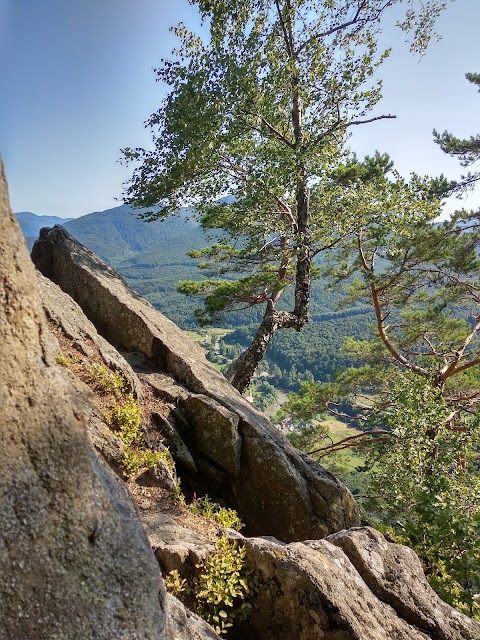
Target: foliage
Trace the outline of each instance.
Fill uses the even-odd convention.
[[[78,357],[71,355],[66,355],[60,352],[55,354],[55,359],[57,363],[66,368],[71,368],[71,366],[80,362],[80,360]]]
[[[160,452],[150,450],[145,446],[144,437],[141,427],[141,410],[131,393],[124,398],[122,403],[114,406],[111,415],[108,420],[111,427],[117,430],[118,434],[124,445],[124,450],[122,462],[125,474],[129,477],[135,474],[139,469],[152,467],[159,462],[162,456]]]
[[[244,565],[246,547],[239,547],[235,540],[231,541],[225,536],[220,536],[216,542],[216,550],[197,566],[198,572],[191,585],[175,570],[171,571],[166,577],[166,586],[169,591],[184,602],[194,611],[212,625],[218,635],[225,635],[237,623],[246,620],[252,607],[251,600],[253,596],[258,590],[258,579]]]
[[[104,365],[95,363],[86,368],[86,373],[88,381],[95,387],[100,390],[107,393],[113,393],[116,397],[120,397],[130,392],[131,390],[130,384],[122,373],[118,371],[112,371]]]
[[[433,133],[435,141],[443,151],[451,156],[459,159],[462,167],[468,167],[476,163],[480,160],[480,134],[474,135],[467,139],[461,139],[446,131],[440,134],[435,129]],[[451,191],[458,191],[473,188],[480,179],[480,171],[470,172],[466,175],[461,177],[461,181],[457,184],[452,185]],[[480,89],[480,74],[476,73],[466,73],[466,79]]]
[[[218,522],[222,526],[226,528],[231,528],[240,531],[244,526],[235,510],[222,506],[212,501],[207,495],[203,497],[197,498],[189,505],[190,510],[194,513],[202,516],[211,518]]]
[[[388,394],[389,406],[381,416],[381,425],[392,434],[387,444],[371,449],[370,462],[373,466],[373,494],[378,496],[369,507],[382,516],[383,523],[396,522],[396,530],[424,560],[430,582],[444,600],[462,609],[469,615],[473,614],[473,596],[480,591],[480,539],[478,535],[480,524],[480,415],[465,416],[461,430],[452,430],[448,421],[450,411],[440,391],[421,378],[405,374],[398,375]]]
[[[134,475],[141,469],[154,467],[159,462],[158,452],[143,448],[135,448],[127,446],[124,450],[123,458],[122,462],[124,471],[127,477],[130,477]]]
[[[225,635],[234,624],[246,620],[252,606],[249,600],[256,590],[256,582],[253,577],[244,567],[246,547],[239,547],[236,541],[229,541],[227,537],[220,537],[216,543],[216,553],[211,555],[198,566],[199,574],[195,583],[194,592],[196,603],[196,610],[205,620],[211,624],[219,635]]]
[[[118,404],[113,407],[111,416],[109,421],[111,426],[119,431],[119,435],[124,443],[129,446],[142,441],[143,437],[141,429],[141,410],[138,404],[132,395],[128,395],[125,399],[122,404]]]
[[[375,197],[375,191],[388,191],[397,189],[397,179],[385,174],[372,171],[367,163],[361,163],[360,169],[369,168],[368,172],[360,177],[358,162],[342,167],[338,177],[361,193],[365,187],[373,201],[343,244],[327,271],[334,287],[344,286],[346,293],[346,305],[361,301],[371,305],[375,322],[375,336],[373,340],[346,340],[343,352],[361,362],[361,367],[340,371],[330,383],[321,385],[306,385],[291,410],[300,411],[303,403],[306,412],[328,410],[337,415],[346,416],[344,397],[349,393],[352,399],[351,404],[359,420],[385,408],[382,393],[400,369],[411,372],[430,381],[432,386],[439,388],[452,413],[450,420],[454,423],[480,401],[480,380],[477,372],[480,361],[480,318],[478,308],[480,297],[479,222],[476,215],[460,212],[444,223],[432,224],[435,208],[434,192],[446,188],[443,180],[424,184],[425,206],[386,210],[381,197]],[[374,407],[365,393],[379,397]]]
[[[211,270],[211,277],[201,282],[182,282],[181,287],[188,295],[205,295],[206,308],[201,320],[235,308],[263,305],[264,315],[252,343],[227,372],[227,377],[241,391],[245,390],[275,331],[285,328],[303,329],[309,315],[311,281],[316,275],[315,255],[335,244],[345,234],[356,211],[343,205],[343,189],[329,175],[343,154],[348,128],[390,116],[366,117],[381,98],[381,83],[372,80],[376,70],[390,52],[378,52],[377,40],[382,14],[401,0],[365,0],[352,12],[351,0],[294,0],[215,3],[197,0],[200,13],[210,31],[210,39],[205,42],[181,25],[174,30],[180,41],[174,60],[166,60],[157,72],[158,78],[172,88],[161,107],[147,122],[153,132],[154,150],[124,149],[124,160],[139,163],[126,190],[125,199],[133,205],[157,209],[140,214],[147,220],[172,216],[185,201],[197,208],[203,227],[222,230],[225,235],[212,246],[193,253],[203,260],[200,267]],[[430,0],[417,16],[410,6],[401,28],[414,31],[416,47],[422,50],[427,44],[433,21],[445,2]],[[275,309],[287,286],[295,286],[295,301],[291,311]]]
[[[289,431],[286,436],[291,443],[298,449],[302,451],[308,451],[314,449],[319,443],[323,442],[328,432],[327,427],[321,423],[319,424],[306,426],[298,430]]]
[[[182,599],[183,595],[187,589],[187,583],[186,579],[181,577],[177,569],[173,569],[175,570],[170,571],[165,578],[165,584],[167,589],[171,594],[177,598]]]
[[[401,522],[402,534],[426,561],[432,583],[443,597],[473,615],[472,596],[479,588],[479,545],[474,532],[479,523],[479,505],[480,297],[479,222],[477,214],[460,212],[444,223],[433,223],[433,210],[427,202],[449,187],[444,178],[424,185],[426,206],[419,209],[377,207],[376,191],[396,189],[387,162],[382,171],[373,170],[384,162],[362,163],[353,162],[340,168],[339,180],[357,187],[359,194],[369,192],[372,203],[338,251],[328,271],[334,286],[345,286],[347,304],[366,301],[372,306],[376,334],[373,340],[347,340],[343,349],[361,365],[338,372],[330,383],[308,383],[288,402],[290,411],[300,416],[326,411],[345,418],[354,411],[355,420],[365,423],[365,432],[316,449],[316,454],[323,455],[368,444],[371,450],[370,467],[375,479],[373,493],[381,496],[376,513],[384,513],[394,522]]]
[[[265,378],[261,378],[252,382],[253,392],[253,404],[263,412],[277,401],[278,396],[274,386],[272,386]]]

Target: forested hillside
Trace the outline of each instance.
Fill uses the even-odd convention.
[[[64,224],[73,218],[61,218],[56,216],[38,215],[31,212],[18,212],[16,215],[18,221],[26,238],[29,239],[29,244],[31,245],[42,227],[50,227],[59,224]]]
[[[126,204],[106,211],[92,213],[65,223],[65,228],[78,240],[113,266],[135,290],[145,297],[157,308],[184,329],[194,329],[198,326],[192,311],[201,304],[201,297],[187,297],[176,290],[178,280],[200,279],[203,273],[195,267],[198,261],[186,255],[190,249],[199,249],[215,239],[214,231],[207,234],[189,214],[191,210],[183,209],[176,218],[148,223],[138,218],[142,210],[135,211]],[[337,367],[351,365],[350,360],[340,353],[345,336],[364,338],[369,334],[367,307],[358,304],[347,308],[337,309],[341,294],[337,291],[326,290],[322,279],[313,282],[312,301],[312,319],[302,332],[284,331],[275,336],[267,356],[273,382],[288,390],[296,389],[309,371],[315,379],[327,381]],[[262,313],[262,307],[228,314],[220,324],[235,331],[224,338],[225,344],[246,348]],[[282,305],[291,305],[292,292],[287,292]],[[26,236],[31,227],[26,227],[21,217],[20,222]],[[49,222],[42,217],[39,226],[48,226]],[[51,224],[63,223],[61,219],[52,220]]]

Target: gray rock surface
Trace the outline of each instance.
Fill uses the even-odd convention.
[[[328,541],[342,549],[370,589],[378,598],[392,607],[398,615],[433,638],[439,638],[446,640],[480,639],[480,625],[475,623],[442,601],[428,584],[417,556],[409,547],[390,543],[375,529],[368,527],[361,527],[338,533],[328,537]]]
[[[271,539],[255,538],[239,540],[247,547],[246,564],[260,576],[262,586],[255,598],[255,606],[250,617],[251,635],[266,640],[293,638],[297,640],[382,640],[480,640],[480,625],[443,603],[430,588],[424,576],[417,556],[409,548],[389,543],[377,532],[369,528],[359,528],[339,533],[324,540],[291,543],[286,545]],[[361,557],[363,561],[352,560],[352,556]]]
[[[140,518],[153,550],[165,574],[175,569],[183,576],[193,576],[197,564],[215,550],[215,545],[211,541],[191,530],[178,524],[171,516],[158,512],[140,513]]]
[[[87,433],[91,442],[95,449],[118,475],[123,476],[122,465],[124,450],[124,445],[120,438],[113,432],[105,422],[102,411],[97,405],[95,395],[87,385],[70,371],[64,368],[63,374],[70,382],[76,395],[75,402],[81,413],[86,425]]]
[[[193,438],[195,447],[225,470],[235,476],[240,473],[242,442],[238,428],[239,420],[238,416],[221,405],[212,398],[199,394],[192,394],[181,402],[179,406],[187,420],[193,432]]]
[[[37,273],[42,303],[48,318],[57,325],[70,340],[74,341],[76,347],[80,349],[87,357],[91,357],[96,351],[106,366],[112,370],[120,372],[127,380],[135,397],[141,397],[142,386],[137,376],[130,365],[118,351],[98,333],[92,322],[87,318],[78,304],[57,285],[40,273]]]
[[[167,620],[167,640],[220,640],[220,638],[206,622],[190,611],[177,599],[167,593],[168,622]]]
[[[238,433],[241,440],[241,459],[240,470],[234,463],[217,488],[218,494],[231,506],[237,509],[248,534],[272,534],[287,541],[321,537],[359,523],[359,513],[355,501],[344,485],[319,465],[299,453],[276,431],[267,418],[246,401],[205,359],[202,351],[175,325],[129,288],[116,272],[76,241],[61,226],[50,229],[43,229],[31,253],[38,269],[75,299],[100,333],[119,350],[142,353],[161,372],[168,374],[191,394],[206,396],[238,418]],[[238,440],[234,439],[234,449],[229,453],[230,461],[238,460]]]
[[[28,255],[24,239],[10,210],[3,168],[0,164],[0,413],[0,640],[112,640],[153,640],[166,638],[165,593],[157,563],[135,513],[133,504],[124,486],[109,469],[100,464],[87,438],[84,420],[71,386],[54,360],[54,348],[40,300],[35,272]]]
[[[260,589],[253,599],[253,609],[240,637],[249,637],[267,640],[294,638],[300,640],[401,640],[480,640],[480,626],[439,599],[427,583],[416,554],[407,547],[387,542],[379,532],[369,527],[360,527],[337,533],[325,539],[285,544],[272,537],[246,538],[231,529],[223,531],[246,548],[246,566],[256,574]],[[175,569],[189,581],[196,575],[196,564],[214,550],[212,543],[205,537],[177,524],[173,518],[159,514],[149,515],[143,519],[149,539],[165,572]]]

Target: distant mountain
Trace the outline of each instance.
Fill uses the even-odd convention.
[[[165,221],[157,221],[148,223],[137,216],[146,210],[133,209],[127,205],[122,205],[105,211],[91,213],[71,221],[65,224],[66,229],[78,240],[105,260],[115,266],[121,261],[134,256],[138,257],[138,253],[146,249],[150,249],[160,244],[166,244],[191,232],[195,232],[203,236],[203,232],[200,228],[198,222],[192,218],[193,209],[181,209],[177,215]]]
[[[26,238],[33,237],[38,237],[39,232],[42,227],[51,227],[57,224],[61,224],[62,225],[69,221],[74,220],[71,218],[63,218],[55,216],[39,215],[29,212],[20,212],[15,214],[22,230]]]
[[[199,299],[190,299],[176,291],[176,283],[182,279],[196,279],[201,275],[195,265],[199,262],[186,255],[190,249],[203,247],[209,243],[209,237],[215,234],[205,232],[194,218],[192,209],[180,209],[177,215],[167,220],[148,223],[137,217],[145,210],[133,209],[126,204],[105,211],[95,212],[68,221],[60,218],[30,215],[32,220],[37,222],[36,227],[24,227],[24,214],[18,214],[20,224],[26,236],[30,232],[27,242],[31,249],[41,227],[62,224],[80,242],[116,269],[132,287],[172,319],[183,326],[194,326],[193,308],[199,305]]]
[[[219,236],[219,232],[206,232],[193,217],[193,209],[181,209],[176,216],[165,221],[145,222],[137,217],[143,210],[135,210],[126,205],[104,211],[96,212],[69,221],[54,217],[17,214],[20,224],[29,233],[35,229],[30,247],[36,238],[41,227],[61,224],[80,242],[115,268],[132,288],[149,300],[152,304],[184,329],[190,329],[196,326],[193,309],[202,305],[201,297],[187,297],[177,292],[176,283],[180,280],[196,280],[206,276],[196,268],[198,261],[186,255],[190,249],[204,247]],[[294,332],[278,332],[269,351],[269,359],[287,373],[293,363],[299,373],[310,370],[317,379],[327,380],[336,367],[348,365],[348,359],[341,355],[341,347],[346,334],[364,340],[368,335],[369,309],[360,304],[337,311],[336,306],[342,295],[340,291],[324,290],[324,282],[317,280],[312,283],[311,322],[301,334]],[[238,330],[232,336],[234,341],[245,346],[261,319],[262,307],[230,313],[221,324]],[[282,307],[293,306],[293,291],[285,292]],[[29,220],[36,222],[36,227],[24,227],[24,223]],[[288,387],[285,373],[283,385]]]

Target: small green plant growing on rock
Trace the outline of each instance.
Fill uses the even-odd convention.
[[[232,528],[239,532],[244,525],[241,521],[236,511],[232,509],[224,507],[212,501],[208,496],[204,496],[193,501],[189,507],[192,512],[199,515],[212,518],[222,526],[226,528]]]
[[[131,389],[131,385],[130,384],[123,374],[117,371],[112,371],[104,365],[95,363],[86,370],[87,377],[90,383],[91,383],[101,390],[107,393],[112,393],[117,397],[123,396],[129,393]]]
[[[246,620],[252,606],[248,599],[257,589],[256,581],[243,566],[246,552],[246,547],[239,547],[235,540],[231,541],[225,536],[221,536],[216,543],[216,553],[212,554],[198,566],[200,572],[194,583],[194,594],[197,606],[197,613],[213,626],[217,634],[225,635],[234,624]]]
[[[111,427],[117,431],[120,438],[125,445],[122,464],[127,477],[132,477],[140,468],[150,468],[159,462],[161,458],[161,453],[156,451],[152,451],[145,447],[144,435],[141,429],[141,409],[131,394],[128,394],[122,403],[113,407],[110,418],[107,420]]]
[[[144,437],[141,431],[141,411],[139,406],[132,395],[127,395],[123,403],[114,406],[112,410],[111,416],[109,421],[111,426],[115,428],[119,433],[119,435],[125,445],[129,446],[135,444],[141,444]]]
[[[220,635],[226,635],[235,624],[246,620],[252,607],[250,600],[258,590],[258,579],[244,565],[246,547],[240,547],[235,540],[230,541],[225,535],[217,539],[215,552],[211,554],[197,566],[199,572],[190,585],[182,578],[177,570],[170,571],[165,578],[166,589],[213,626],[216,633]]]
[[[55,359],[57,363],[66,368],[71,368],[72,364],[76,364],[81,361],[78,357],[70,355],[66,355],[60,352],[59,352],[55,354]]]
[[[187,583],[186,579],[181,577],[178,570],[174,569],[167,574],[165,578],[165,584],[168,591],[170,593],[177,598],[182,600],[187,589]]]

